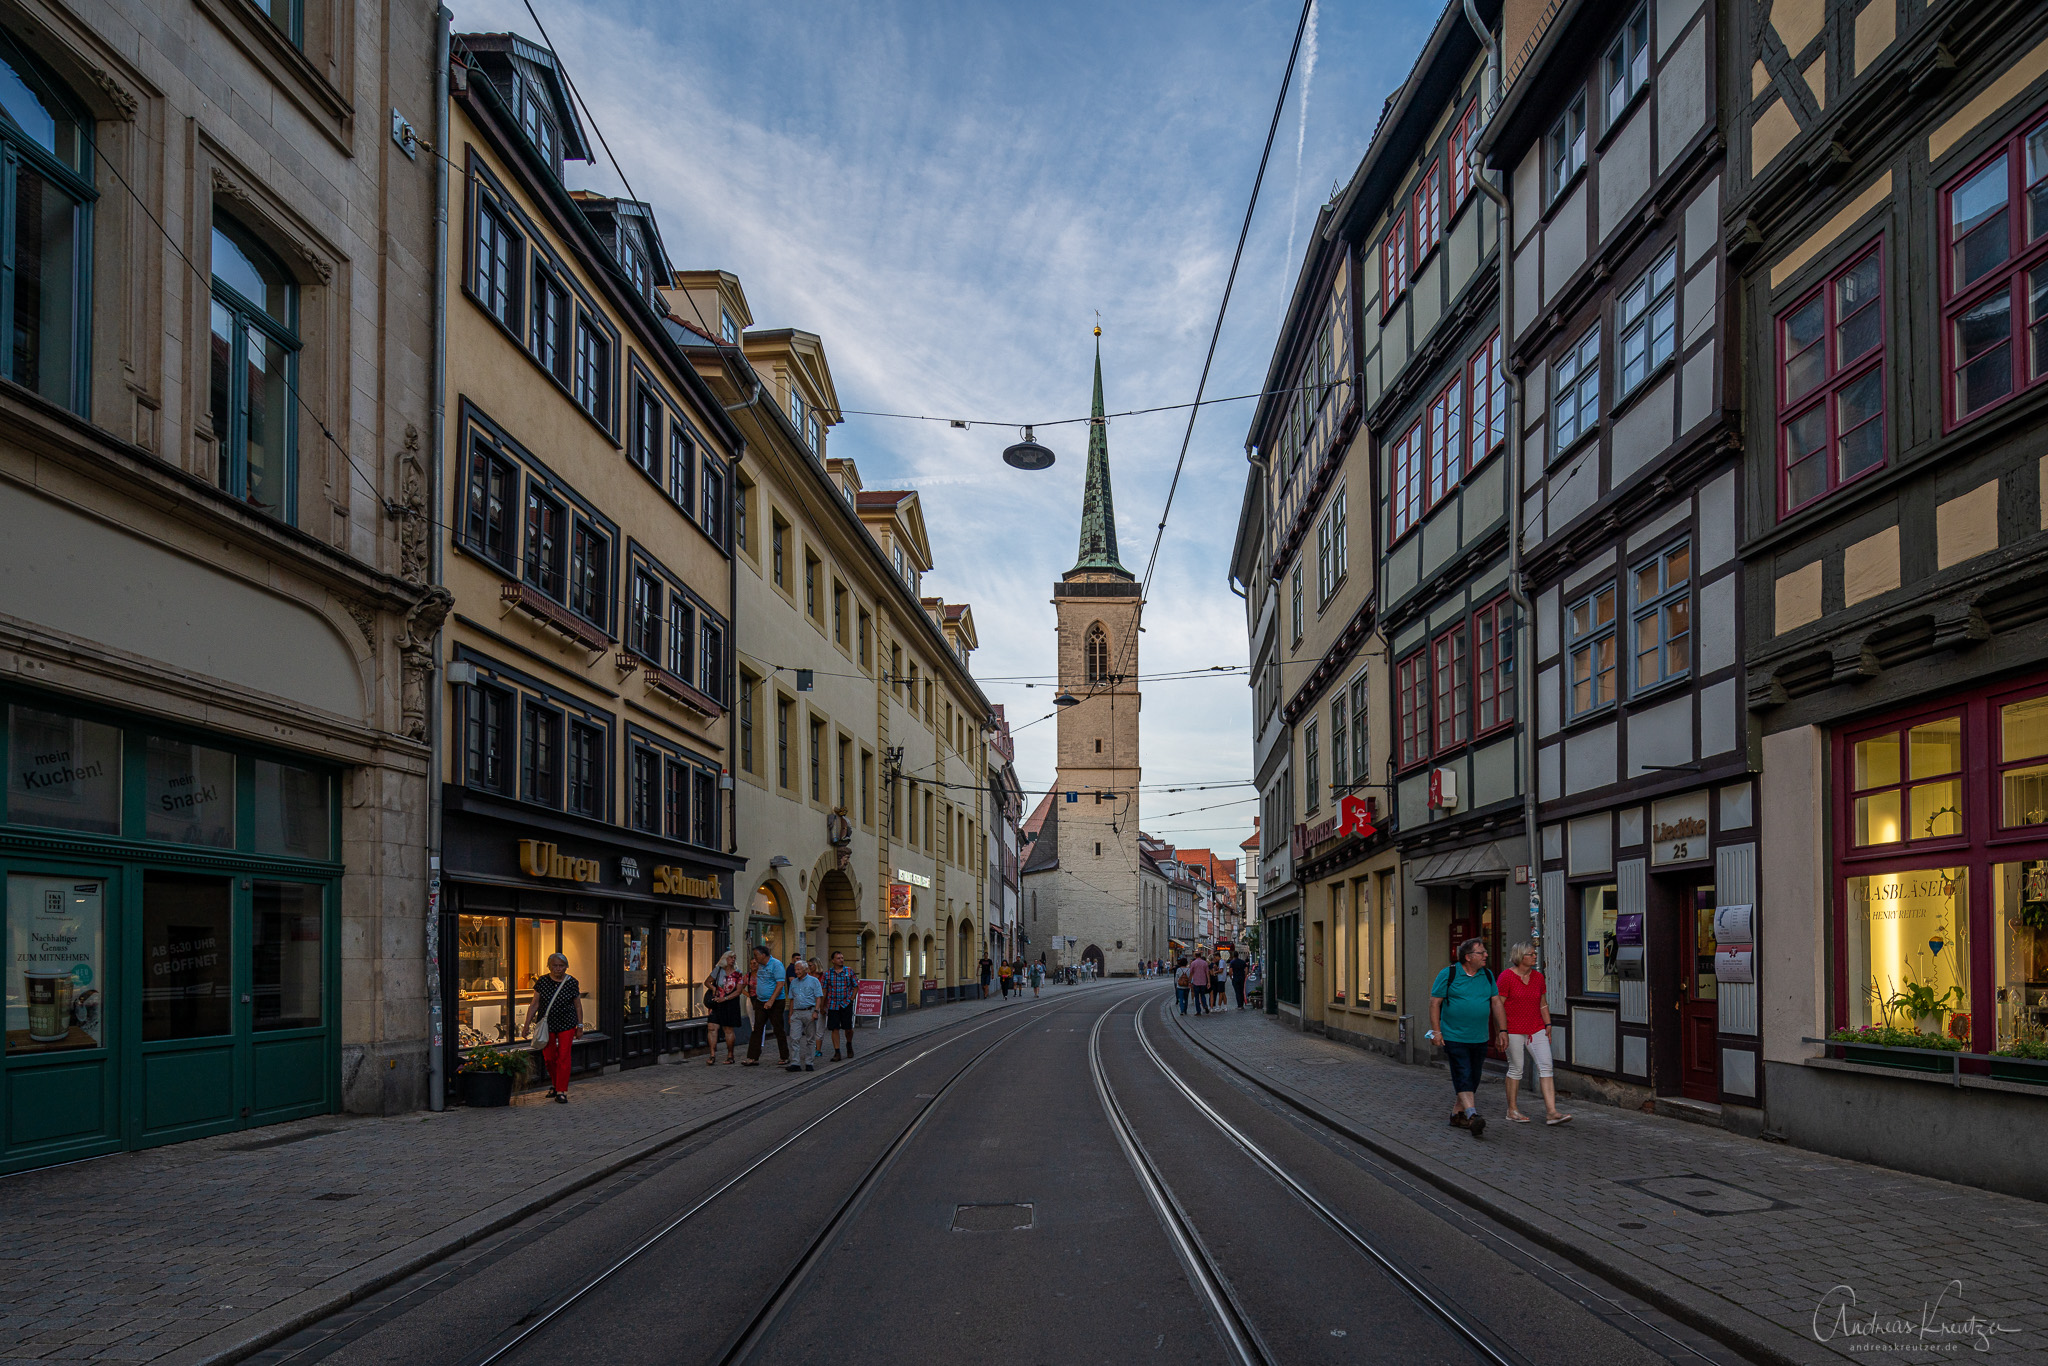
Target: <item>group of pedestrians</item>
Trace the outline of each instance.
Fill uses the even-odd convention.
[[[741,1001],[751,1002],[753,1016],[744,1066],[758,1066],[767,1034],[773,1031],[781,1064],[787,1071],[811,1071],[822,1057],[828,1033],[833,1047],[831,1062],[855,1056],[853,1010],[858,978],[837,950],[830,955],[830,965],[822,973],[812,972],[812,963],[798,956],[786,966],[763,944],[751,948],[749,971],[739,972],[734,952],[724,954],[704,981],[709,1020],[707,1065],[716,1065],[719,1045],[724,1044],[726,1064],[735,1063],[736,1034],[747,1029],[741,1014]]]
[[[1506,1117],[1515,1124],[1532,1122],[1518,1107],[1519,1091],[1529,1060],[1534,1059],[1546,1112],[1545,1124],[1553,1126],[1569,1123],[1573,1116],[1558,1111],[1545,1005],[1546,984],[1533,945],[1519,942],[1509,950],[1509,970],[1498,978],[1487,963],[1489,952],[1483,940],[1472,937],[1459,946],[1457,962],[1446,966],[1437,976],[1430,992],[1431,1028],[1424,1038],[1441,1043],[1447,1055],[1455,1099],[1449,1123],[1481,1139],[1487,1123],[1478,1110],[1476,1093],[1490,1043],[1507,1051]]]
[[[1219,953],[1214,959],[1205,951],[1198,951],[1192,958],[1184,957],[1177,960],[1175,970],[1175,993],[1178,1012],[1185,1015],[1192,1000],[1197,1016],[1226,1009],[1226,990],[1234,991],[1237,1010],[1246,1009],[1246,982],[1249,972],[1249,962],[1244,956],[1234,954],[1227,961]]]
[[[1005,999],[1014,992],[1021,996],[1027,985],[1034,998],[1039,997],[1047,972],[1043,954],[1036,963],[1028,963],[1021,956],[1013,959],[1006,958],[999,964],[985,955],[980,961],[980,979],[983,997],[987,997],[993,981]]]

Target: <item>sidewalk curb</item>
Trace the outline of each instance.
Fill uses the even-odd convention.
[[[411,1275],[653,1155],[770,1102],[785,1099],[843,1074],[843,1069],[784,1085],[691,1122],[662,1130],[538,1184],[247,1317],[152,1359],[152,1366],[230,1366]],[[949,1028],[1011,1007],[1000,1006],[921,1033],[877,1044],[861,1057],[865,1060],[931,1037]]]
[[[1286,1084],[1258,1074],[1253,1065],[1221,1045],[1201,1038],[1175,1015],[1174,1022],[1183,1036],[1235,1073],[1296,1110],[1547,1249],[1608,1280],[1674,1318],[1750,1358],[1777,1366],[1839,1366],[1842,1357],[1816,1344],[1804,1343],[1796,1334],[1717,1295],[1681,1282],[1674,1288],[1671,1274],[1623,1251],[1563,1232],[1555,1221],[1525,1202],[1479,1188],[1463,1173],[1364,1129]]]

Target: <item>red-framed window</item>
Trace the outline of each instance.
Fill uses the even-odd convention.
[[[1425,423],[1419,420],[1409,431],[1395,441],[1390,451],[1390,523],[1391,539],[1398,540],[1414,526],[1421,512],[1426,474],[1424,466],[1425,438]]]
[[[1978,1052],[1989,1052],[2036,1033],[2039,995],[2022,985],[2048,977],[2048,941],[2025,928],[2048,900],[2048,674],[1954,695],[1839,732],[1833,744],[1833,1011],[1835,1027],[1877,1025],[1943,1033]]]
[[[1878,240],[1777,316],[1777,383],[1781,507],[1789,513],[1886,464],[1886,366],[1882,239]]]
[[[1434,700],[1434,744],[1436,752],[1441,753],[1470,740],[1470,696],[1472,677],[1469,667],[1467,624],[1461,621],[1432,641]]]
[[[1479,608],[1473,618],[1475,715],[1474,735],[1483,735],[1511,723],[1515,715],[1514,658],[1514,621],[1511,599],[1504,595]]]
[[[1464,113],[1450,134],[1446,156],[1450,166],[1450,189],[1449,212],[1454,217],[1473,188],[1473,170],[1471,160],[1472,144],[1476,131],[1476,100]]]
[[[1951,427],[1994,407],[2048,377],[2048,116],[2038,112],[2030,122],[1943,187],[1940,199],[1945,425]]]
[[[1463,413],[1463,377],[1451,381],[1431,402],[1427,414],[1428,507],[1433,508],[1458,485],[1463,473],[1464,418]]]
[[[1412,196],[1412,218],[1414,226],[1414,269],[1419,271],[1423,261],[1441,239],[1444,200],[1441,162],[1432,164],[1423,175]]]
[[[1428,758],[1431,752],[1429,730],[1429,655],[1427,651],[1418,650],[1396,665],[1396,711],[1400,765],[1405,768]]]
[[[1497,448],[1504,445],[1506,437],[1506,385],[1502,362],[1501,336],[1497,331],[1469,360],[1466,372],[1466,387],[1469,398],[1469,423],[1467,443],[1467,467],[1476,468]]]
[[[1396,216],[1382,244],[1381,251],[1382,279],[1382,314],[1389,312],[1406,289],[1409,276],[1410,218],[1405,212]]]

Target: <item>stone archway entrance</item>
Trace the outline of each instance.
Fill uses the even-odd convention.
[[[827,965],[833,952],[842,953],[849,965],[862,969],[862,938],[864,928],[860,919],[857,893],[849,877],[843,871],[831,870],[818,880],[818,903],[825,922],[825,935],[821,958]]]
[[[978,994],[978,962],[973,952],[975,941],[971,920],[963,920],[958,928],[955,940],[954,969],[953,977],[956,984],[956,996],[964,998]]]
[[[1090,944],[1083,951],[1081,956],[1083,960],[1093,965],[1093,974],[1095,978],[1100,979],[1105,976],[1104,967],[1104,954],[1098,945]]]

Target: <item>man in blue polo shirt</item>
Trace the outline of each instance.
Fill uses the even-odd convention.
[[[820,978],[810,973],[805,959],[798,957],[792,960],[790,977],[786,985],[790,1027],[794,1042],[795,1060],[787,1065],[788,1071],[815,1070],[814,1059],[821,1042],[821,1004],[825,989]]]
[[[758,1066],[765,1031],[772,1026],[783,1066],[789,1065],[790,1053],[786,1030],[786,974],[783,964],[773,956],[767,946],[757,944],[752,948],[755,1010],[746,1066]]]
[[[1488,951],[1483,941],[1472,937],[1460,945],[1458,962],[1443,968],[1430,989],[1431,1037],[1440,1041],[1446,1051],[1457,1101],[1449,1123],[1456,1127],[1467,1127],[1476,1139],[1482,1136],[1486,1121],[1476,1110],[1476,1092],[1490,1038],[1503,1049],[1506,1043],[1506,1019],[1493,971],[1487,966]]]

